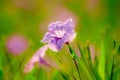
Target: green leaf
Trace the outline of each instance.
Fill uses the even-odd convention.
[[[52,73],[51,78],[51,80],[61,80],[61,75],[59,71],[58,70],[54,70]]]
[[[70,80],[70,79],[69,75],[64,72],[60,71],[59,71],[63,79],[64,80]]]
[[[120,45],[119,45],[117,53],[118,54],[120,55]]]
[[[101,42],[101,49],[100,56],[98,70],[99,68],[99,73],[102,79],[103,80],[105,80],[105,53],[103,39]]]
[[[102,80],[97,70],[95,70],[95,68],[92,62],[90,50],[89,45],[87,47],[88,59],[87,63],[88,61],[88,65],[90,69],[90,70],[92,73],[92,74],[96,80]]]
[[[3,80],[3,72],[0,68],[0,80]]]
[[[78,62],[79,67],[81,67],[82,71],[84,71],[85,72],[87,77],[88,77],[89,80],[93,80],[93,77],[91,76],[89,71],[84,62],[80,60],[80,57],[79,59],[76,53],[70,45],[68,43],[68,47],[72,56],[72,58],[75,58]],[[80,71],[81,71],[81,70],[80,69]]]
[[[79,44],[78,43],[78,48],[82,58],[85,63],[86,60],[84,54],[81,49]]]
[[[112,79],[113,77],[114,71],[113,73],[114,65],[114,57],[116,52],[115,49],[116,45],[116,41],[114,39],[113,43],[113,47],[112,52],[110,56],[108,67],[106,68],[107,72],[108,72],[107,75],[106,79],[107,78],[108,79]],[[107,69],[108,69],[109,70],[107,70]]]
[[[78,56],[77,55],[73,49],[70,45],[69,43],[68,46],[70,52],[73,59],[75,59],[79,60]]]
[[[101,78],[97,70],[96,71],[94,66],[93,66],[90,54],[91,54],[90,51],[89,46],[87,46],[87,47],[88,61],[84,55],[83,51],[81,49],[79,44],[78,43],[78,47],[81,54],[81,56],[85,64],[89,71],[91,75],[91,77],[92,75],[94,79],[101,80]]]

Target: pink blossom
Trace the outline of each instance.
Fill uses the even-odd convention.
[[[42,59],[44,56],[47,49],[49,48],[54,51],[56,52],[60,50],[62,48],[63,44],[70,42],[72,42],[74,39],[76,35],[76,34],[74,30],[74,26],[72,20],[73,19],[68,19],[67,21],[63,22],[59,21],[55,22],[51,22],[48,27],[48,31],[49,30],[45,35],[44,37],[41,41],[41,42],[46,43],[47,43],[47,44],[39,49],[33,56],[30,60],[25,66],[25,67],[24,71],[27,72],[31,71],[34,65],[34,63],[39,62],[43,64],[48,65],[46,62],[47,61],[41,61],[44,59]]]
[[[43,39],[42,38],[41,42],[48,43],[49,44],[49,48],[56,52],[60,50],[62,48],[63,44],[67,43],[68,42],[72,42],[74,39],[76,35],[75,31],[74,30],[74,26],[72,20],[73,19],[68,19],[67,21],[63,22],[59,21],[55,22],[51,22],[48,27],[48,31],[49,30],[45,35]]]
[[[13,35],[9,37],[6,42],[6,47],[8,52],[16,55],[16,54],[20,54],[24,52],[27,48],[28,47],[28,43],[26,39],[22,36],[20,35]]]

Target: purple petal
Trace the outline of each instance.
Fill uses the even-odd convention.
[[[34,66],[31,64],[27,64],[26,66],[25,64],[24,72],[26,73],[30,72],[33,68]]]
[[[51,22],[48,27],[49,32],[50,31],[54,29],[56,29],[56,27],[63,25],[63,22],[59,21],[55,22]]]
[[[73,30],[67,30],[67,33],[65,34],[63,38],[65,38],[69,41],[67,42],[71,42],[75,39],[76,35],[76,32]]]
[[[56,38],[49,43],[49,48],[56,52],[60,50],[62,47],[62,46],[64,43],[61,38]]]
[[[66,29],[70,29],[69,28],[73,29],[75,27],[73,23],[73,20],[71,19],[67,19],[69,20],[66,20],[64,24]]]
[[[50,65],[47,61],[40,57],[39,62],[44,65],[47,66],[51,67],[50,66]]]
[[[53,23],[55,22],[51,22],[48,27],[49,32],[50,31],[57,26]]]
[[[53,38],[53,37],[50,32],[47,32],[44,37],[41,41],[42,42],[46,43],[50,42]]]
[[[56,40],[54,40],[49,43],[49,48],[56,52],[58,52],[58,48],[56,47],[57,43],[56,45]]]
[[[33,57],[36,56],[34,57],[39,57],[43,58],[47,49],[48,49],[49,45],[48,44],[44,46],[39,49]]]
[[[39,59],[40,57],[43,58],[47,49],[48,49],[48,45],[44,45],[46,46],[41,47],[33,56],[27,64],[25,65],[24,72],[30,72],[31,71],[33,67],[36,62],[39,62]]]

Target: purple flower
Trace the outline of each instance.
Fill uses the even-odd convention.
[[[41,41],[41,42],[48,43],[49,44],[49,48],[52,49],[52,50],[57,52],[58,51],[62,48],[63,44],[65,44],[65,43],[73,41],[76,35],[75,31],[74,30],[74,26],[72,20],[73,19],[68,19],[67,21],[63,22],[59,21],[55,22],[51,22],[48,27],[49,32],[46,33],[44,37]]]
[[[51,22],[48,27],[49,32],[46,33],[44,37],[41,41],[41,42],[48,43],[48,44],[40,48],[37,52],[38,53],[35,53],[31,59],[25,66],[25,67],[24,71],[27,72],[31,71],[34,65],[34,63],[39,62],[45,65],[48,65],[48,63],[42,59],[44,56],[47,49],[49,48],[56,52],[60,50],[62,48],[63,44],[73,41],[74,37],[75,39],[76,34],[74,30],[74,26],[72,20],[73,19],[70,19],[64,22],[56,21],[58,22]]]
[[[21,35],[13,35],[9,37],[6,42],[6,48],[8,52],[16,55],[23,53],[27,48],[28,46],[28,42],[26,38],[25,38]]]

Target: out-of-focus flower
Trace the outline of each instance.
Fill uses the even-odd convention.
[[[16,55],[19,54],[23,53],[27,48],[28,46],[28,42],[23,36],[19,35],[13,35],[9,37],[6,42],[6,47],[8,52]]]
[[[73,14],[75,13],[71,11],[70,10],[63,6],[59,6],[61,7],[55,8],[55,10],[53,12],[53,20],[59,20],[64,21],[69,18],[72,18],[73,19],[75,24],[77,25],[78,23],[78,19],[77,15]]]
[[[16,6],[17,7],[27,10],[33,10],[35,7],[35,1],[33,0],[13,0],[13,1]]]
[[[62,48],[63,44],[73,41],[74,37],[75,39],[76,34],[74,30],[74,26],[72,20],[73,19],[68,19],[67,21],[63,22],[59,21],[55,22],[51,22],[48,27],[49,32],[46,33],[44,37],[41,41],[41,42],[48,43],[48,44],[40,48],[37,52],[38,53],[35,53],[31,59],[26,65],[24,71],[27,72],[31,71],[34,65],[34,63],[38,62],[42,63],[43,61],[40,60],[41,57],[41,60],[44,56],[47,49],[49,48],[56,52],[60,50]],[[46,64],[45,61],[44,63]]]
[[[49,32],[46,33],[44,37],[41,41],[41,42],[48,43],[49,44],[49,48],[52,49],[52,50],[57,52],[58,51],[62,48],[63,44],[65,44],[65,43],[73,41],[76,35],[75,31],[74,30],[74,26],[72,20],[73,19],[70,19],[64,22],[56,21],[58,22],[51,22],[48,27]]]

